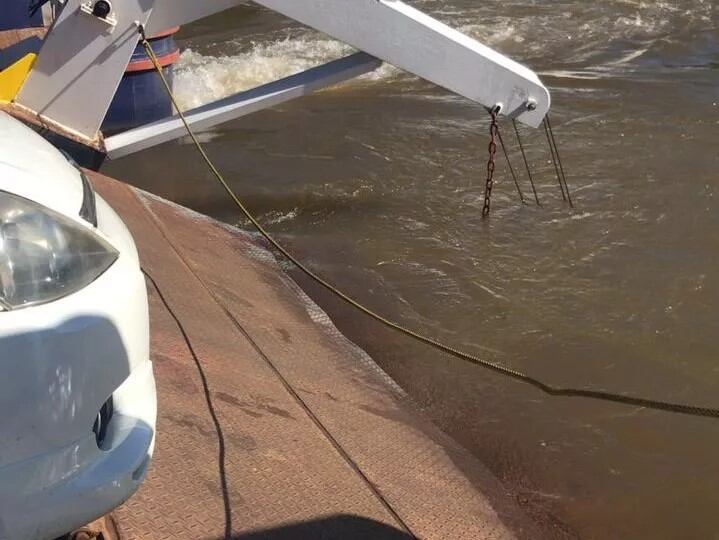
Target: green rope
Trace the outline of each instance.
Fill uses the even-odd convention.
[[[482,359],[470,353],[462,351],[405,327],[382,316],[341,291],[306,266],[283,247],[259,222],[234,192],[224,177],[211,160],[190,126],[178,103],[153,50],[146,38],[143,27],[139,26],[141,42],[159,75],[171,101],[197,150],[209,169],[241,212],[264,238],[270,244],[309,278],[352,307],[387,327],[439,351],[472,364],[530,385],[551,396],[580,397],[684,414],[703,417],[719,418],[719,409],[708,408],[641,398],[596,390],[555,387],[514,369]]]

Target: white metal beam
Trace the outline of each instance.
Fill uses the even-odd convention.
[[[502,114],[509,115],[530,126],[537,127],[550,108],[550,94],[534,72],[471,38],[398,0],[254,0],[255,2],[325,33],[400,68],[490,108],[497,104],[502,104]]]
[[[498,104],[502,106],[502,113],[533,127],[538,126],[550,108],[550,94],[533,71],[399,0],[253,0],[257,3],[316,29],[398,67],[490,108]],[[156,31],[247,2],[245,0],[219,0],[200,2],[196,0],[157,0],[158,4],[150,23],[150,31]]]
[[[111,17],[116,22],[114,26],[81,10],[82,0],[69,0],[48,33],[35,64],[16,100],[19,104],[85,138],[92,140],[96,138],[100,127],[138,41],[136,21],[145,24],[151,14],[155,0],[127,0],[117,1]]]
[[[374,56],[488,107],[501,104],[503,113],[532,126],[538,126],[550,106],[549,94],[534,72],[398,0],[254,0],[258,3],[332,36]],[[69,0],[48,34],[37,61],[16,101],[21,105],[87,139],[95,139],[138,39],[136,21],[145,25],[150,33],[215,13],[245,2],[240,0],[113,0],[113,11],[106,21],[91,14],[94,0]]]
[[[365,53],[358,53],[283,79],[235,95],[184,113],[188,122],[195,130],[201,130],[271,107],[375,70],[381,65],[381,61]],[[104,143],[109,158],[119,158],[186,135],[186,129],[178,115],[107,138]]]

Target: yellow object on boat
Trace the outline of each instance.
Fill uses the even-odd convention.
[[[0,103],[7,103],[13,101],[19,92],[28,76],[36,60],[37,55],[33,53],[29,53],[16,62],[0,72]]]

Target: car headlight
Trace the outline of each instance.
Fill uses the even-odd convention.
[[[52,301],[77,291],[92,282],[111,266],[118,256],[118,252],[90,229],[30,200],[0,190],[0,304],[6,309],[14,309]]]

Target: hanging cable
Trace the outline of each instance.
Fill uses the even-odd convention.
[[[558,163],[562,178],[559,182],[563,181],[564,185],[564,190],[566,193],[567,200],[572,208],[574,207],[563,166],[559,153],[558,146],[553,131],[549,114],[547,114],[544,120],[550,139],[550,147],[553,147],[553,153],[556,154],[557,163]]]
[[[526,170],[532,190],[534,195],[535,201],[538,206],[542,206],[541,205],[536,188],[531,172],[530,168],[526,154],[516,122],[513,118],[512,121],[513,127],[518,142],[525,166]]]
[[[546,117],[543,121],[543,125],[551,155],[552,160],[560,189],[563,200],[567,202],[567,196],[565,192],[563,181],[555,154],[554,147],[551,140],[547,124]]]
[[[168,81],[164,74],[155,54],[146,38],[142,25],[138,25],[141,42],[153,64],[189,136],[198,152],[209,169],[243,215],[247,218],[266,241],[310,279],[350,306],[385,326],[430,347],[464,361],[532,386],[551,396],[580,397],[653,409],[701,417],[719,418],[719,409],[642,398],[598,390],[567,388],[553,386],[512,368],[482,359],[475,355],[457,349],[390,320],[363,305],[335,287],[323,278],[311,270],[288,251],[264,228],[233,191],[224,177],[211,160],[189,124],[178,104]]]
[[[524,197],[523,193],[519,184],[517,176],[512,165],[504,142],[501,133],[501,131],[497,128],[497,135],[507,163],[510,172],[522,204],[527,204]]]

